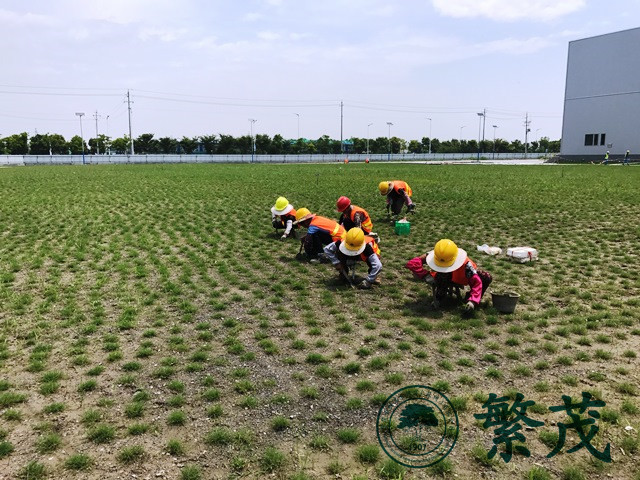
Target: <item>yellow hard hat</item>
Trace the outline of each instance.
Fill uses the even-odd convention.
[[[378,187],[381,195],[386,195],[388,192],[390,188],[390,182],[386,181],[383,181],[379,183]]]
[[[301,220],[301,219],[311,214],[310,210],[306,208],[302,207],[304,208],[301,208],[296,211],[296,222],[302,221]]]
[[[355,227],[348,231],[345,237],[345,245],[348,250],[356,251],[360,249],[364,242],[365,238],[364,232],[361,228]]]
[[[427,263],[433,270],[444,273],[453,271],[462,266],[466,258],[466,251],[460,248],[450,239],[443,239],[437,242],[433,250],[427,254]]]
[[[279,197],[276,201],[274,206],[275,210],[281,211],[285,209],[289,203],[287,199],[284,197]]]
[[[353,256],[358,255],[363,252],[366,246],[365,243],[365,235],[362,229],[357,227],[353,227],[346,234],[344,238],[339,247],[341,252],[349,256]]]

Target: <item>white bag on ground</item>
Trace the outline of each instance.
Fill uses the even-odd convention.
[[[513,260],[520,263],[524,263],[538,259],[538,252],[535,248],[529,247],[513,247],[507,249],[507,256]]]
[[[477,245],[477,250],[485,253],[491,255],[498,255],[502,253],[502,249],[498,247],[494,246],[490,246],[486,244],[482,244],[484,245]]]

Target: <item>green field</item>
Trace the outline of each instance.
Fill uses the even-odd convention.
[[[0,478],[180,478],[350,478],[489,478],[640,479],[640,372],[637,355],[640,345],[640,168],[586,166],[440,166],[353,164],[347,165],[202,165],[0,168]],[[279,242],[271,227],[269,209],[281,194],[298,207],[336,218],[335,199],[344,194],[369,211],[382,241],[382,285],[370,291],[351,290],[339,281],[330,265],[310,265],[296,258],[298,241]],[[430,385],[445,393],[458,409],[461,436],[451,454],[434,468],[408,471],[394,465],[377,445],[375,422],[379,406],[395,389],[414,384]],[[515,315],[497,314],[487,294],[480,309],[469,319],[454,305],[432,312],[430,288],[414,279],[403,263],[431,249],[443,237],[451,238],[495,278],[491,290],[512,290],[522,295]],[[527,413],[546,426],[523,431],[531,456],[514,455],[510,463],[486,457],[495,435],[474,418],[491,392],[514,399],[518,391],[537,405]],[[578,400],[583,390],[604,401],[593,446],[600,451],[610,442],[613,462],[606,465],[585,451],[566,453],[579,440],[570,431],[563,452],[549,460],[564,415],[547,410],[567,394]],[[404,179],[412,186],[417,207],[409,237],[394,236],[376,185],[386,179]],[[540,251],[540,261],[522,265],[475,251],[483,243],[503,247],[532,245]]]

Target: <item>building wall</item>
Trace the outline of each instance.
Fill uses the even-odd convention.
[[[569,42],[561,151],[561,156],[603,157],[608,149],[613,158],[622,156],[628,148],[635,155],[640,154],[640,27],[630,30]],[[586,134],[598,134],[598,144],[590,146],[584,144]],[[605,143],[601,144],[601,134],[605,134]]]

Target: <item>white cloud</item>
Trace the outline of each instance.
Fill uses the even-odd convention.
[[[67,0],[69,14],[92,20],[100,20],[118,24],[143,23],[152,24],[160,22],[171,22],[185,12],[187,7],[182,5],[178,2],[172,2],[168,0],[113,0],[98,2],[79,2],[75,0]]]
[[[499,21],[512,21],[524,19],[539,20],[551,20],[579,10],[585,6],[585,0],[432,0],[434,8],[443,15],[455,17],[483,17]]]
[[[0,9],[0,24],[6,27],[7,25],[22,26],[50,26],[55,24],[57,22],[52,18],[45,15],[34,14],[29,12],[25,13],[19,13],[7,10]]]
[[[264,15],[260,13],[256,12],[250,12],[246,14],[245,14],[243,18],[244,21],[249,22],[254,22],[264,18]]]
[[[164,42],[171,42],[176,40],[182,37],[187,33],[186,29],[153,28],[143,28],[138,35],[141,40],[146,41],[156,38]]]
[[[269,41],[273,41],[277,40],[281,38],[281,35],[275,32],[269,31],[265,31],[257,33],[258,38],[262,40]]]

